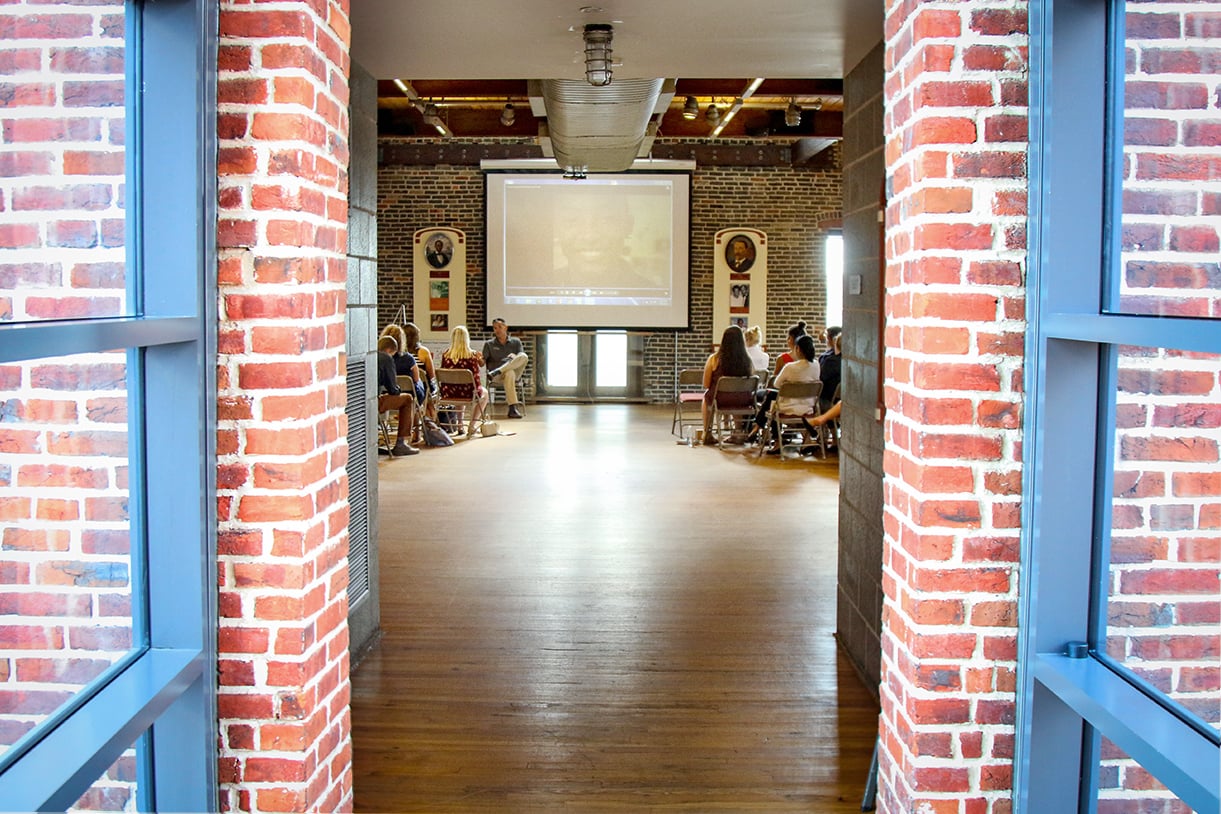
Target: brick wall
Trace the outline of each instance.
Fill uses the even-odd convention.
[[[349,33],[345,1],[221,4],[219,66],[219,291],[218,425],[220,797],[225,811],[337,811],[352,807],[351,746],[348,710],[346,421],[344,411]]]
[[[818,223],[840,215],[841,185],[837,151],[833,168],[785,167],[696,167],[692,188],[691,331],[660,331],[645,337],[646,396],[650,401],[668,403],[673,397],[674,367],[702,366],[711,340],[713,236],[718,229],[734,226],[755,226],[768,234],[768,309],[766,342],[773,356],[783,348],[787,327],[802,318],[813,328],[821,326],[825,309],[823,232]],[[467,232],[467,324],[477,347],[491,334],[486,328],[484,273],[485,260],[483,175],[475,166],[383,166],[379,174],[379,323],[386,324],[403,304],[412,315],[411,238],[415,230],[429,226],[450,226]],[[525,337],[527,354],[533,351],[531,339]],[[411,143],[402,138],[382,143]]]
[[[887,3],[885,68],[887,185],[884,538],[879,811],[1008,812],[1012,771],[1020,466],[1020,415],[1024,324],[1026,20],[1025,5]]]
[[[128,473],[128,364],[124,352],[64,356],[0,365],[0,662],[0,755],[129,651],[132,645],[132,597]],[[126,314],[124,41],[123,4],[52,2],[14,2],[0,7],[0,213],[0,320],[19,322]],[[133,800],[133,760],[130,751],[78,803],[83,810],[119,810]]]

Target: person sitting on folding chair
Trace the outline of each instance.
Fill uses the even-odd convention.
[[[403,393],[398,386],[396,369],[393,355],[397,348],[397,341],[392,336],[382,336],[378,343],[378,412],[397,411],[398,416],[396,435],[396,442],[390,451],[392,456],[398,457],[417,454],[419,450],[407,443],[414,423],[415,393]]]
[[[454,398],[461,399],[474,398],[475,405],[469,418],[468,437],[473,434],[476,423],[481,419],[488,402],[488,394],[479,382],[478,372],[484,361],[482,354],[471,349],[468,330],[465,326],[460,325],[454,327],[451,333],[451,344],[441,355],[441,368],[446,369],[465,369],[472,373],[474,385],[441,385],[440,396],[444,399]],[[461,425],[454,428],[461,433]],[[448,429],[450,422],[444,422]],[[470,392],[473,386],[475,392]]]
[[[703,408],[704,445],[716,445],[711,425],[712,401],[715,395],[717,381],[723,376],[754,376],[754,364],[747,351],[743,332],[741,328],[735,325],[731,325],[724,330],[720,344],[717,349],[706,361],[703,379],[705,390]],[[750,403],[754,403],[754,393],[749,393]]]
[[[510,337],[507,324],[503,318],[495,318],[492,323],[494,337],[483,345],[482,355],[487,368],[487,380],[489,385],[503,386],[508,406],[507,417],[513,419],[523,418],[517,391],[517,380],[528,363],[528,357],[525,353],[521,341],[515,337]]]
[[[780,385],[786,382],[820,382],[820,366],[816,358],[817,348],[814,339],[807,334],[801,334],[795,341],[794,346],[796,358],[784,366],[777,375],[774,383],[775,387],[768,390],[755,420],[761,430],[769,418],[771,403],[776,400]],[[812,401],[792,400],[781,399],[778,407],[781,413],[798,414],[813,410],[815,405]],[[771,436],[775,444],[767,450],[767,454],[778,455],[783,445],[781,429],[773,420]]]

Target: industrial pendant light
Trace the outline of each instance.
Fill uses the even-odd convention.
[[[795,102],[795,100],[791,100],[785,111],[784,118],[785,125],[789,127],[796,127],[800,125],[802,109]]]
[[[612,49],[613,27],[608,24],[588,24],[584,26],[585,65],[586,79],[593,86],[606,86],[612,82]]]

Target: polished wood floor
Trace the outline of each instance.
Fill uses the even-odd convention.
[[[513,436],[481,438],[379,464],[381,609],[384,638],[353,670],[351,694],[357,812],[748,811],[858,812],[875,739],[878,710],[871,696],[838,652],[834,638],[837,474],[836,460],[756,460],[754,453],[675,445],[667,407],[614,405],[529,405],[525,420],[500,422]]]

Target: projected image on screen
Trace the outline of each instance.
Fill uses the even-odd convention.
[[[550,175],[491,175],[488,179],[488,314],[503,314],[513,325],[543,327],[683,327],[687,326],[688,224],[689,183],[686,175],[602,176],[573,181]]]

